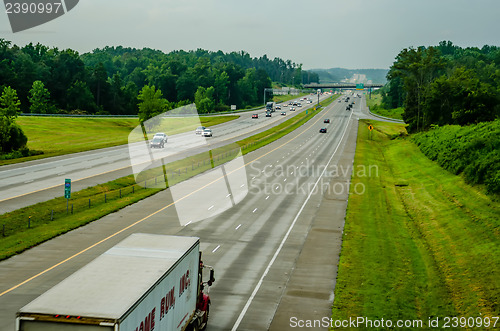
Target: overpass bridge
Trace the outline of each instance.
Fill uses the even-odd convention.
[[[356,89],[357,85],[358,84],[352,83],[324,83],[320,84],[314,83],[310,83],[312,84],[306,84],[305,83],[304,88],[318,89],[330,89],[334,88],[341,89]],[[365,89],[367,89],[380,88],[384,86],[383,84],[363,84]]]

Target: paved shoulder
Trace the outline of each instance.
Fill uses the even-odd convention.
[[[269,329],[273,331],[290,330],[309,330],[328,329],[325,323],[329,323],[334,296],[333,293],[335,285],[342,240],[342,236],[347,206],[348,192],[343,191],[338,195],[334,187],[348,187],[350,180],[356,145],[357,131],[357,120],[352,119],[350,131],[340,159],[335,166],[339,169],[349,169],[349,171],[339,171],[339,176],[332,178],[328,189],[325,193],[310,229],[294,270]]]

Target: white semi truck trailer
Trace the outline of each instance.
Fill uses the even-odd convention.
[[[16,331],[48,330],[55,331],[65,330],[74,331],[108,330],[118,331],[203,330],[207,325],[210,303],[210,298],[206,292],[215,279],[213,269],[201,262],[200,243],[198,238],[147,234],[133,234],[128,237],[64,280],[25,306],[17,313],[16,324]],[[209,279],[204,283],[202,271],[206,268],[210,269]]]

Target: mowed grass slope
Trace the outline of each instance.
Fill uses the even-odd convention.
[[[126,144],[129,133],[138,125],[138,119],[134,118],[82,118],[60,117],[33,117],[19,117],[16,121],[21,127],[28,138],[28,148],[42,151],[46,154],[50,155],[75,152]]]
[[[410,139],[398,137],[406,132],[402,125],[371,121],[375,128],[371,141],[367,128],[368,122],[361,120],[354,167],[378,165],[379,173],[371,176],[357,176],[354,172],[351,187],[363,185],[367,190],[362,194],[350,194],[332,315],[334,320],[353,318],[360,316],[376,319],[394,320],[421,319],[425,324],[429,317],[441,317],[441,325],[445,316],[474,317],[499,316],[500,275],[500,204],[485,194],[483,187],[472,187],[466,184],[462,178],[451,174],[427,158]]]
[[[98,118],[46,117],[38,117],[25,116],[17,118],[16,123],[21,126],[28,138],[28,149],[42,151],[44,155],[23,158],[23,161],[44,157],[54,156],[127,144],[129,134],[139,123],[137,118]],[[170,135],[192,130],[194,121],[190,118],[169,118],[166,125],[161,129]],[[200,116],[201,125],[212,126],[236,119],[240,116]],[[0,165],[20,161],[12,160],[0,161]]]
[[[382,100],[382,96],[379,94],[372,94],[370,99],[367,95],[366,99],[366,103],[372,113],[380,115],[385,117],[397,119],[403,120],[402,116],[404,111],[405,110],[401,107],[392,109],[386,109],[381,106]]]

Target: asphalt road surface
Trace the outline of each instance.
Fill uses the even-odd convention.
[[[324,205],[325,198],[346,202],[349,185],[348,180],[354,155],[352,147],[355,143],[358,117],[370,116],[361,111],[363,103],[358,97],[352,111],[346,111],[344,103],[334,102],[313,119],[292,133],[258,150],[244,156],[242,160],[246,181],[240,189],[240,198],[227,209],[227,187],[231,186],[234,174],[241,175],[241,167],[227,167],[207,185],[194,187],[189,197],[192,208],[208,217],[191,222],[182,222],[182,212],[176,209],[173,198],[175,188],[169,189],[78,229],[58,237],[0,263],[0,330],[14,330],[15,312],[20,308],[132,233],[138,232],[200,237],[204,263],[215,267],[216,281],[210,292],[212,304],[208,330],[268,330],[273,323],[275,331],[288,329],[274,320],[277,312],[286,305],[286,298],[297,293],[291,286],[307,286],[293,280],[301,263],[301,254],[311,246],[311,231],[319,221],[330,223],[335,216],[338,225],[331,233],[342,234],[345,205],[335,211]],[[319,259],[319,267],[306,270],[307,278],[336,278],[327,266],[323,267]],[[328,282],[318,310],[327,312],[333,298],[333,287]],[[217,202],[203,210],[206,206],[203,199],[208,196],[215,196]],[[340,177],[345,178],[332,187],[331,183]],[[321,127],[327,127],[327,133],[318,133]],[[339,254],[327,250],[322,254]],[[282,318],[285,322],[292,310]],[[325,118],[331,119],[329,124],[324,123]]]
[[[108,148],[78,153],[4,166],[0,166],[0,214],[57,197],[63,196],[64,178],[72,178],[72,192],[132,174],[131,163],[129,156],[129,144]],[[297,111],[288,111],[288,107],[282,108],[287,112],[287,116],[280,116],[281,110],[276,111],[271,118],[265,116],[265,109],[248,112],[238,113],[241,118],[212,127],[214,135],[212,138],[203,138],[191,132],[182,134],[174,135],[169,138],[164,150],[172,153],[166,153],[164,163],[168,163],[200,152],[200,150],[207,149],[207,145],[214,147],[237,141],[248,136],[268,129],[297,114],[315,105],[302,102],[302,107],[296,107]],[[132,145],[132,150],[149,150],[141,145]],[[253,113],[260,114],[258,119],[250,118]],[[191,142],[191,144],[181,143],[173,146],[174,142]],[[321,100],[330,96],[322,95]],[[197,143],[193,142],[193,138],[196,138]]]

